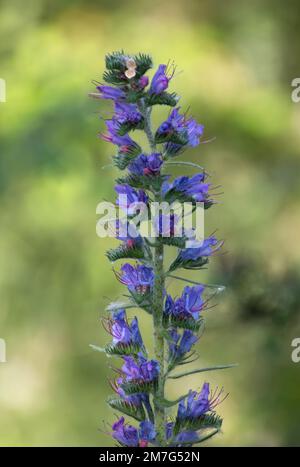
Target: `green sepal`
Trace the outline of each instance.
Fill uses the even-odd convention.
[[[182,260],[182,259],[179,254],[176,259],[171,264],[168,272],[172,272],[180,268],[191,270],[195,270],[202,269],[207,263],[208,265],[209,259],[206,257],[200,257],[196,260]]]
[[[176,435],[183,431],[196,431],[210,429],[216,429],[220,431],[222,424],[222,418],[218,415],[214,413],[207,413],[209,414],[204,414],[197,418],[191,418],[193,417],[182,419],[176,418],[173,434]]]
[[[144,251],[142,247],[138,246],[127,247],[126,245],[121,245],[115,249],[111,249],[106,252],[106,255],[109,260],[109,261],[114,262],[118,260],[126,258],[139,259],[145,259]]]
[[[119,87],[123,86],[127,84],[127,79],[123,72],[116,70],[105,70],[103,74],[103,80],[109,84],[114,85]]]
[[[179,133],[177,132],[172,133],[168,135],[161,135],[157,132],[156,131],[155,138],[155,143],[159,144],[166,143],[173,143],[177,145],[184,146],[188,143],[188,136],[186,132]]]
[[[138,421],[142,421],[146,419],[146,416],[144,408],[142,404],[138,406],[136,406],[131,403],[124,400],[120,398],[116,398],[112,396],[107,399],[108,406],[109,405],[114,409],[118,410],[120,412],[133,418]]]
[[[115,355],[116,356],[122,356],[127,355],[125,356],[131,355],[135,356],[139,354],[138,353],[142,351],[141,347],[135,344],[130,343],[126,344],[119,343],[115,345],[111,344],[106,345],[104,349],[105,353],[109,356]]]
[[[185,248],[186,243],[187,239],[186,237],[179,237],[172,236],[168,237],[160,237],[160,241],[165,245],[169,246],[173,246],[181,249]]]
[[[113,161],[115,166],[119,168],[121,170],[125,170],[132,160],[134,160],[141,152],[141,147],[137,144],[136,143],[133,145],[129,147],[126,152],[119,151],[117,155],[113,156]]]
[[[180,319],[174,316],[170,316],[168,320],[164,319],[164,326],[167,327],[171,326],[172,327],[177,327],[177,328],[190,330],[196,333],[203,327],[204,323],[204,319],[202,318],[201,318],[197,320],[190,318]]]
[[[140,53],[136,55],[133,58],[137,66],[136,73],[136,77],[140,77],[146,73],[147,71],[153,67],[153,62],[151,56],[147,54]]]
[[[163,92],[159,94],[157,94],[147,93],[145,97],[145,102],[147,106],[160,105],[165,105],[173,107],[178,103],[179,99],[179,97],[175,94],[177,93],[171,93]]]
[[[152,380],[154,381],[147,382],[136,380],[128,382],[123,382],[120,386],[124,391],[126,395],[131,395],[139,393],[149,394],[150,393],[154,393],[157,389],[157,380]]]
[[[150,314],[152,314],[152,306],[153,308],[152,301],[152,292],[148,291],[144,293],[141,293],[130,291],[130,293],[134,303],[139,307],[143,309]]]
[[[119,51],[117,51],[110,53],[105,56],[105,64],[107,69],[110,70],[116,70],[123,71],[126,69],[125,58],[125,54],[123,50]]]
[[[138,100],[142,99],[144,95],[144,92],[139,90],[129,89],[126,94],[126,102],[130,103],[135,104],[139,101]]]
[[[118,135],[123,136],[129,132],[134,130],[138,129],[142,130],[144,127],[144,121],[142,118],[138,124],[130,123],[124,123],[119,125],[118,132],[117,130]]]
[[[154,175],[140,176],[133,174],[128,174],[127,176],[120,178],[116,180],[118,184],[127,184],[135,188],[146,190],[150,190],[157,191],[161,188],[162,183],[166,180],[167,176],[158,175]]]
[[[187,202],[192,204],[194,209],[196,208],[198,202],[191,196],[190,196],[186,194],[182,191],[178,191],[174,188],[173,188],[167,192],[164,197],[164,201],[166,201],[171,204],[172,203],[176,201],[177,202],[183,203]],[[214,203],[211,199],[207,199],[202,202],[203,204],[204,209],[207,209],[213,205]]]

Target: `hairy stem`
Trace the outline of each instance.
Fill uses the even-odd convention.
[[[153,298],[153,315],[154,337],[154,347],[155,357],[159,363],[160,367],[160,374],[156,394],[156,398],[154,398],[154,405],[156,428],[160,445],[164,446],[165,434],[165,410],[156,401],[164,398],[164,383],[165,385],[164,375],[165,371],[164,366],[164,341],[162,323],[163,297],[164,285],[163,256],[163,245],[155,246],[154,259],[154,273],[155,277],[154,281]]]
[[[161,446],[165,446],[165,410],[158,402],[164,398],[165,374],[163,324],[162,326],[163,304],[164,290],[165,284],[164,261],[164,247],[162,243],[158,243],[153,247],[154,251],[153,259],[154,258],[153,266],[154,274],[153,301],[153,324],[154,350],[155,358],[158,362],[160,366],[160,372],[156,392],[154,396],[154,416],[158,442]],[[147,109],[142,99],[137,105],[144,118],[144,129],[152,152],[156,152],[156,146],[154,136],[151,127],[151,109]],[[155,202],[161,202],[161,191],[155,193]]]

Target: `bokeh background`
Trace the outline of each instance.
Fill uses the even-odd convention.
[[[98,239],[95,232],[97,202],[113,199],[114,168],[101,168],[110,163],[111,147],[96,137],[103,125],[98,111],[110,108],[86,97],[93,88],[91,79],[101,79],[104,53],[123,48],[130,53],[149,52],[157,64],[173,59],[179,68],[171,87],[182,96],[181,105],[205,125],[205,139],[217,139],[186,153],[184,157],[203,164],[212,175],[214,183],[222,185],[221,203],[206,214],[206,234],[218,229],[218,236],[225,239],[225,254],[214,259],[209,270],[193,277],[205,282],[226,284],[226,292],[216,300],[218,306],[207,312],[207,329],[198,347],[202,365],[238,362],[239,368],[209,374],[209,381],[225,388],[231,395],[219,409],[224,419],[224,433],[208,444],[228,446],[263,445],[300,445],[300,366],[291,361],[291,341],[300,335],[299,309],[300,305],[299,234],[300,105],[291,101],[291,80],[300,75],[300,13],[298,0],[209,1],[59,0],[2,0],[0,4],[0,76],[7,82],[7,103],[0,103],[0,335],[7,343],[7,363],[0,365],[0,445],[50,445],[109,446],[113,442],[103,433],[104,425],[114,420],[114,415],[104,402],[110,392],[107,380],[112,374],[105,357],[89,348],[90,343],[103,345],[108,339],[99,322],[106,304],[124,293],[103,254],[115,241]],[[190,387],[200,386],[204,379],[197,374],[168,388],[169,398],[175,397]],[[151,343],[149,318],[139,315],[146,342]],[[184,284],[171,283],[172,290],[178,294]],[[161,108],[156,119],[163,117]]]

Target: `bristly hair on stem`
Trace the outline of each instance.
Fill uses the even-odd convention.
[[[106,309],[110,315],[102,321],[112,340],[101,346],[92,345],[93,350],[104,352],[108,357],[121,358],[121,367],[113,368],[117,375],[111,386],[115,394],[106,400],[110,407],[121,413],[121,417],[113,423],[109,432],[120,447],[175,446],[191,446],[201,444],[221,432],[222,419],[214,410],[225,398],[223,390],[211,389],[209,383],[204,381],[200,392],[190,390],[174,401],[168,400],[165,388],[166,382],[196,374],[225,369],[235,366],[226,364],[193,369],[188,366],[185,372],[176,372],[176,368],[194,363],[199,357],[194,347],[204,331],[205,313],[212,307],[207,307],[208,291],[212,297],[222,291],[222,286],[214,286],[171,274],[177,269],[202,270],[223,244],[212,234],[201,242],[192,237],[192,246],[186,241],[191,239],[184,231],[180,237],[175,235],[178,220],[174,213],[166,233],[160,217],[155,221],[158,235],[155,239],[145,237],[140,229],[140,223],[133,224],[139,235],[117,233],[117,237],[122,243],[117,247],[107,251],[106,256],[113,263],[120,260],[134,260],[135,264],[126,261],[114,275],[127,289],[126,300],[113,302]],[[177,106],[180,96],[169,88],[175,78],[175,64],[159,64],[150,81],[147,74],[154,65],[151,56],[145,53],[129,54],[122,50],[107,54],[105,58],[104,84],[94,81],[96,89],[89,95],[94,98],[111,100],[114,108],[113,116],[105,120],[106,132],[100,131],[100,137],[114,146],[113,164],[124,173],[116,179],[117,205],[128,213],[129,206],[120,203],[119,196],[124,193],[132,203],[144,202],[148,208],[152,202],[179,203],[191,202],[191,216],[199,202],[206,209],[216,204],[214,197],[219,195],[207,180],[208,175],[201,163],[173,160],[188,148],[207,142],[203,140],[204,127]],[[139,321],[144,310],[152,317],[153,357],[144,344],[136,315],[129,321],[127,317],[127,309],[140,309]],[[186,282],[181,297],[174,297],[167,293],[167,278]],[[168,106],[169,110],[164,121],[157,128],[153,128],[152,115],[156,106]],[[173,166],[198,170],[194,176],[181,175],[170,182],[171,174],[165,172]],[[144,132],[148,147],[142,148],[132,137],[132,132]],[[175,249],[174,260],[166,267],[165,252],[166,247]],[[124,415],[132,419],[134,424],[125,421]]]

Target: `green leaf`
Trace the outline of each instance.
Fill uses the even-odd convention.
[[[199,373],[210,371],[220,370],[225,369],[233,368],[238,366],[238,364],[229,364],[227,365],[221,365],[210,367],[202,368],[193,370],[178,374],[168,376],[169,379],[176,379],[194,374]]]
[[[89,347],[91,347],[93,350],[104,353],[106,352],[105,348],[102,348],[93,344],[90,344]]]
[[[106,311],[111,312],[117,311],[122,309],[135,308],[137,307],[133,303],[127,302],[112,302],[106,307]]]
[[[155,397],[155,401],[157,405],[158,405],[162,408],[170,408],[179,403],[180,401],[188,396],[188,393],[184,395],[173,401],[170,401],[164,398]]]
[[[118,410],[120,412],[133,418],[138,421],[141,421],[145,420],[146,416],[145,411],[143,407],[143,405],[138,406],[138,407],[120,398],[116,398],[112,396],[107,399],[107,403],[114,409]]]

